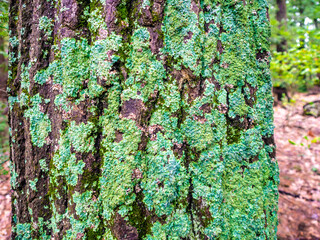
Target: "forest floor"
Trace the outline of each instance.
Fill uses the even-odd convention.
[[[320,136],[320,117],[303,116],[303,105],[316,100],[320,100],[320,92],[313,94],[296,94],[293,98],[295,103],[286,104],[285,106],[278,106],[274,108],[275,114],[275,139],[277,147],[277,158],[280,170],[280,183],[279,190],[280,194],[278,215],[279,219],[278,234],[279,239],[320,240],[320,137],[316,142],[316,138]]]
[[[278,239],[293,240],[320,240],[320,142],[315,140],[320,134],[320,118],[316,118],[303,115],[303,105],[316,100],[320,100],[320,92],[313,94],[302,93],[297,94],[293,97],[294,103],[290,103],[274,107],[275,115],[275,137],[277,148],[277,158],[280,169],[280,182],[279,191],[280,193],[278,217],[279,215]],[[10,191],[10,178],[8,174],[4,174],[0,167],[0,240],[9,240],[10,230],[10,214],[11,210]],[[0,158],[8,158],[7,143],[0,152]],[[4,165],[4,170],[9,170],[8,161]],[[0,136],[4,136],[1,132],[0,128]],[[8,140],[2,140],[4,144]],[[1,116],[0,118],[0,127],[1,129]]]

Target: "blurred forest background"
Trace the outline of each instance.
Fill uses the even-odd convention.
[[[272,79],[274,87],[273,91],[275,100],[275,136],[277,147],[277,157],[280,168],[280,181],[279,218],[278,239],[320,239],[320,120],[320,57],[320,0],[269,0],[269,14],[272,27],[271,46],[272,54],[271,69]],[[9,39],[8,22],[8,0],[0,0],[0,239],[9,239],[10,233],[10,215],[11,207],[10,199],[9,152],[7,116],[8,109],[6,102],[6,81],[8,73],[8,44],[15,39]]]

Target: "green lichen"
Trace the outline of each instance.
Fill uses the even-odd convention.
[[[19,45],[19,41],[17,37],[16,36],[12,36],[14,37],[9,38],[9,43],[12,48],[17,47]]]
[[[92,152],[96,149],[94,149],[95,140],[94,136],[95,126],[92,122],[88,122],[87,124],[81,123],[78,125],[74,124],[76,123],[72,121],[69,130],[69,136],[70,142],[76,151],[81,153],[86,152]]]
[[[51,122],[48,116],[48,115],[41,111],[41,107],[42,99],[38,93],[37,95],[33,96],[30,101],[31,103],[31,107],[27,110],[25,111],[24,116],[30,120],[30,127],[31,139],[34,145],[39,147],[43,147],[47,142],[47,139],[51,130]]]
[[[15,103],[19,103],[19,98],[17,97],[9,96],[8,98],[8,102],[10,110],[12,111],[13,108]]]
[[[203,16],[199,20],[196,13],[191,10],[191,0],[169,0],[166,4],[164,22],[162,29],[164,36],[164,47],[162,50],[163,54],[168,54],[177,60],[176,69],[179,69],[183,65],[188,68],[191,69],[196,76],[200,75],[202,66],[199,63],[202,53],[202,45],[204,42],[204,36],[200,27],[203,23]]]
[[[103,158],[103,163],[102,167],[103,171],[100,180],[101,192],[100,197],[102,201],[103,211],[103,215],[106,220],[110,219],[115,208],[120,205],[123,205],[122,210],[122,214],[130,212],[130,206],[135,199],[135,195],[133,192],[135,183],[132,179],[133,170],[138,168],[141,163],[139,156],[135,156],[138,151],[138,144],[140,141],[140,132],[135,125],[134,120],[123,120],[119,119],[116,121],[111,121],[106,114],[103,126],[103,134],[104,138],[101,145],[106,149]],[[119,143],[113,141],[116,136],[114,131],[123,132],[122,139]],[[110,116],[112,120],[112,115]]]
[[[97,34],[100,29],[107,31],[107,26],[102,14],[102,9],[98,7],[96,7],[93,11],[89,12],[89,7],[85,10],[84,15],[88,17],[88,20],[90,31],[96,34]]]
[[[10,183],[11,186],[14,190],[17,186],[18,188],[17,181],[18,174],[15,170],[15,166],[11,161],[10,166],[10,172],[11,174]]]
[[[77,218],[70,217],[70,222],[72,227],[68,230],[64,239],[72,239],[76,238],[81,234],[83,239],[90,238],[85,232],[87,228],[91,230],[89,231],[95,232],[96,236],[99,230],[98,227],[100,223],[99,214],[98,216],[99,202],[93,198],[92,192],[88,191],[82,194],[76,192],[73,196],[73,201],[76,205],[75,210],[76,210]]]
[[[233,119],[237,117],[238,116],[242,117],[248,114],[248,110],[249,108],[246,104],[244,97],[241,91],[242,91],[242,88],[238,87],[234,92],[229,94],[229,103],[230,107],[228,112],[228,116]]]
[[[31,224],[29,223],[25,223],[23,224],[19,223],[13,228],[13,232],[16,233],[17,237],[18,240],[30,240],[32,239],[31,234]]]
[[[50,221],[46,221],[41,217],[39,217],[38,220],[38,222],[34,224],[36,229],[38,229],[39,234],[40,232],[39,238],[42,240],[50,240],[51,238],[51,236],[47,233],[46,228],[50,223]]]
[[[30,64],[27,66],[26,66],[23,64],[22,63],[21,69],[22,73],[21,71],[21,88],[26,90],[28,93],[30,85],[29,76],[29,71],[31,67],[31,64]]]
[[[105,56],[110,51],[116,51],[121,45],[121,37],[112,34],[106,39],[96,41],[92,47],[88,44],[87,40],[83,39],[79,41],[67,38],[62,40],[61,45],[61,59],[53,62],[49,65],[49,67],[38,72],[35,76],[34,81],[42,85],[47,82],[51,76],[54,76],[53,80],[54,84],[60,85],[63,91],[62,95],[55,99],[56,104],[66,108],[66,98],[76,98],[84,94],[91,97],[100,95],[105,90],[97,82],[97,78],[103,78],[107,85],[112,81],[113,75],[110,71],[112,66],[120,57],[113,55],[111,59],[106,59]],[[88,89],[83,89],[85,82],[88,86]],[[58,98],[62,100],[58,103]]]
[[[53,22],[54,21],[46,16],[42,16],[39,20],[39,29],[43,31],[44,32],[46,36],[50,37],[52,33],[54,25]]]
[[[150,1],[148,0],[143,0],[143,2],[141,6],[143,8],[147,8],[145,7],[150,6]]]
[[[37,191],[37,189],[36,185],[38,181],[38,179],[36,178],[33,180],[29,180],[29,184],[30,188],[34,191]]]
[[[55,169],[52,173],[54,177],[52,180],[56,179],[59,176],[65,176],[68,185],[73,186],[77,184],[78,180],[78,176],[82,174],[85,163],[81,160],[77,161],[76,154],[71,152],[72,142],[71,143],[72,136],[72,132],[69,131],[71,130],[67,130],[63,132],[61,130],[61,134],[59,142],[59,149],[55,154],[53,157],[53,165]]]
[[[46,162],[46,159],[40,159],[39,162],[40,166],[42,171],[47,172],[49,171],[49,169]]]
[[[127,60],[126,65],[130,73],[125,83],[125,88],[122,95],[122,100],[126,101],[130,99],[140,99],[147,102],[155,90],[159,90],[163,88],[163,81],[166,77],[166,73],[163,65],[160,61],[156,60],[156,58],[152,53],[149,47],[150,34],[146,28],[139,28],[133,33],[132,40],[129,47]]]

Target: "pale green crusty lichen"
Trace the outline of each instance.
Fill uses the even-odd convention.
[[[73,147],[73,142],[71,141],[75,139],[73,133],[71,129],[68,129],[64,131],[60,131],[59,149],[58,150],[53,157],[53,161],[54,171],[51,173],[53,174],[52,181],[56,180],[58,176],[64,176],[68,185],[73,186],[77,184],[78,180],[78,176],[82,174],[85,163],[81,160],[77,160],[76,154],[71,152],[71,148]]]
[[[16,172],[15,168],[15,164],[11,162],[10,163],[10,175],[11,173],[10,178],[11,176],[10,180],[10,184],[12,188],[12,189],[16,189],[18,187],[17,182],[18,173]]]
[[[83,152],[81,153],[88,152],[94,152],[95,150],[94,146],[95,142],[94,134],[95,132],[95,125],[91,122],[86,123],[88,124],[80,123],[78,126],[75,122],[71,122],[71,124],[69,130],[69,137],[71,145],[74,147],[77,152]]]
[[[46,16],[42,16],[39,20],[39,29],[42,30],[45,34],[46,35],[49,37],[51,36],[53,30],[54,24],[53,25],[53,20],[49,18]]]
[[[63,91],[62,95],[58,95],[55,101],[56,104],[66,108],[67,98],[77,98],[84,95],[87,95],[91,97],[99,96],[104,89],[101,85],[97,84],[97,79],[99,78],[104,80],[106,85],[109,85],[115,75],[110,71],[113,65],[120,57],[116,55],[112,55],[110,59],[106,57],[109,51],[117,51],[121,45],[121,37],[114,34],[111,34],[107,39],[99,40],[95,42],[93,46],[89,45],[87,40],[83,39],[80,41],[68,38],[62,40],[61,45],[61,58],[51,63],[49,67],[38,72],[35,76],[35,81],[41,85],[49,81],[49,79],[53,76],[53,83],[59,85]],[[83,89],[85,82],[89,88]],[[58,97],[62,101],[57,101]]]
[[[19,45],[19,41],[17,37],[15,36],[13,36],[9,38],[9,43],[12,48],[17,47]]]
[[[18,239],[25,240],[32,240],[31,234],[32,224],[30,223],[25,223],[23,224],[19,223],[13,228],[13,232],[19,236]]]
[[[27,91],[28,93],[29,91],[30,84],[29,77],[29,71],[31,67],[31,64],[30,64],[27,66],[26,66],[23,64],[22,63],[21,70],[21,88]]]
[[[133,32],[132,41],[129,46],[127,59],[126,66],[130,73],[125,83],[124,90],[121,97],[123,101],[131,99],[140,99],[147,103],[150,97],[154,92],[154,90],[161,90],[164,84],[163,81],[166,77],[166,72],[164,67],[162,63],[156,59],[156,56],[152,54],[149,43],[150,39],[150,34],[146,28],[139,28]]]
[[[141,160],[138,154],[138,145],[140,141],[141,132],[137,128],[133,120],[127,119],[120,120],[117,115],[111,113],[105,115],[103,125],[103,135],[102,146],[106,149],[103,158],[102,173],[100,178],[101,194],[101,198],[103,209],[103,215],[106,220],[109,220],[113,214],[114,209],[119,205],[123,205],[122,210],[125,213],[131,210],[130,207],[135,198],[134,190],[135,182],[132,178],[133,170],[137,168],[141,165]],[[118,143],[114,141],[116,136],[116,131],[123,133],[122,140]]]
[[[162,50],[163,54],[167,54],[177,60],[177,64],[175,66],[178,70],[182,65],[192,70],[196,77],[200,75],[202,67],[201,61],[203,49],[203,44],[205,40],[205,36],[202,32],[202,27],[204,23],[203,13],[201,12],[198,19],[197,14],[191,9],[191,0],[168,0],[166,6],[165,11],[164,22],[162,28],[164,35],[164,46]],[[209,51],[214,49],[207,48]]]
[[[89,12],[89,8],[85,9],[84,15],[88,17],[89,28],[91,32],[97,34],[100,29],[106,31],[107,31],[107,26],[103,16],[103,9],[98,7],[91,12]]]
[[[73,198],[71,203],[75,203],[75,210],[78,217],[76,218],[70,216],[71,227],[63,238],[67,240],[70,239],[75,239],[81,234],[83,239],[89,238],[85,232],[89,228],[93,231],[97,231],[101,220],[99,218],[99,211],[98,211],[100,203],[96,199],[95,200],[91,191],[87,191],[82,194],[76,191],[73,195]]]
[[[48,116],[48,115],[43,112],[45,110],[41,110],[42,99],[39,94],[38,94],[34,96],[33,96],[30,101],[30,108],[26,110],[24,116],[30,120],[30,127],[31,139],[34,145],[41,147],[45,144],[47,143],[47,139],[49,134],[51,131],[51,122]]]
[[[40,159],[39,162],[40,166],[42,171],[47,172],[49,171],[49,169],[46,162],[46,159]]]
[[[38,179],[36,178],[33,180],[29,180],[29,184],[30,188],[34,191],[37,191],[37,189],[36,185],[38,181]]]

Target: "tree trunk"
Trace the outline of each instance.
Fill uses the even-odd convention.
[[[298,20],[299,26],[303,32],[306,32],[305,25],[305,18],[306,20],[304,13],[305,9],[305,5],[303,1],[302,0],[298,0],[296,4],[297,4],[297,12],[299,12],[299,22]],[[301,49],[305,48],[305,38],[304,34],[302,37],[300,34],[299,41],[299,49]]]
[[[13,239],[239,239],[276,239],[278,189],[278,168],[275,159],[271,86],[269,67],[269,39],[270,31],[267,5],[265,0],[241,1],[152,0],[64,0],[58,1],[36,0],[11,0],[10,17],[10,77],[8,82],[10,109],[13,206]]]
[[[314,25],[316,29],[319,29],[319,20],[317,19],[313,19]]]
[[[287,23],[287,15],[286,4],[286,0],[277,0],[277,6],[278,8],[276,14],[276,18],[279,24],[279,28],[282,29],[280,28],[286,27]],[[287,49],[287,41],[283,36],[281,40],[277,45],[277,51],[280,52],[285,52]]]
[[[8,76],[7,71],[8,71],[7,68],[8,64],[7,59],[4,55],[0,53],[0,100],[8,99],[7,98],[6,94],[7,76]],[[0,52],[5,51],[5,43],[4,39],[0,36]]]

